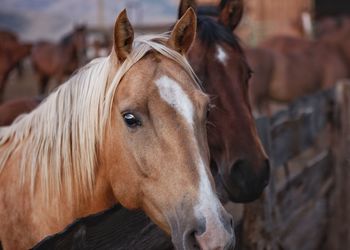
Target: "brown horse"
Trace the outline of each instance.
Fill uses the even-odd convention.
[[[332,86],[339,80],[348,76],[348,72],[345,64],[339,53],[335,48],[320,41],[312,41],[291,37],[280,36],[274,37],[264,42],[261,46],[273,52],[274,67],[272,81],[266,86],[265,91],[255,91],[260,96],[255,96],[254,99],[264,100],[267,102],[271,100],[283,103],[287,103],[292,101],[299,97],[303,96],[322,89],[326,89]],[[259,86],[260,90],[265,86]]]
[[[243,0],[223,0],[218,8],[219,12],[217,18],[206,16],[206,11],[198,10],[202,12],[198,17],[197,27],[198,33],[195,41],[188,54],[189,60],[196,73],[203,83],[205,90],[212,98],[212,109],[209,115],[208,138],[211,156],[211,166],[218,192],[223,201],[246,202],[252,201],[258,198],[269,181],[269,164],[264,150],[259,139],[255,125],[255,121],[252,115],[248,97],[248,81],[251,73],[242,49],[233,32],[240,22],[243,14]],[[179,17],[188,6],[195,7],[195,1],[182,0],[180,4]]]
[[[190,9],[176,24],[170,35],[146,36],[133,40],[133,30],[124,10],[117,18],[114,35],[114,49],[109,57],[97,59],[82,69],[43,102],[35,111],[23,116],[9,127],[1,127],[0,135],[0,238],[5,249],[27,249],[46,235],[59,231],[75,218],[105,209],[117,202],[130,209],[140,208],[161,228],[171,235],[176,248],[189,249],[199,246],[203,249],[226,249],[233,244],[232,218],[226,213],[215,194],[209,167],[209,152],[206,133],[206,115],[209,102],[208,96],[201,91],[192,70],[184,56],[193,42],[196,28],[196,15]]]
[[[32,45],[30,44],[21,43],[18,39],[16,35],[11,32],[5,31],[0,31],[0,104],[2,101],[3,97],[7,80],[12,70],[16,68],[23,58],[27,57],[30,53]]]
[[[20,98],[8,101],[0,105],[0,127],[3,126],[7,126],[11,124],[19,115],[30,112],[38,106],[42,100],[42,98],[26,97],[22,98]]]
[[[63,82],[64,78],[72,74],[84,61],[86,46],[86,30],[85,26],[80,26],[75,28],[73,32],[67,35],[57,44],[42,41],[34,45],[31,58],[33,67],[39,78],[39,90],[42,95],[46,93],[50,79],[54,78],[59,84]]]
[[[6,30],[0,30],[0,47],[5,48],[9,48],[14,44],[12,43],[17,43],[19,39],[18,38],[16,34],[10,31]]]

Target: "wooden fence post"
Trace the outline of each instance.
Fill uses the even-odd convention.
[[[335,109],[334,140],[333,144],[334,166],[333,172],[334,180],[334,187],[330,199],[329,227],[327,231],[329,232],[324,249],[341,250],[350,249],[350,80],[344,80],[336,85]]]
[[[244,215],[242,240],[241,250],[253,250],[262,249],[277,250],[277,237],[274,237],[274,232],[278,224],[275,215],[274,207],[276,195],[275,194],[274,172],[275,174],[273,159],[270,158],[271,168],[271,173],[270,182],[260,199],[244,206]],[[270,118],[266,117],[262,117],[256,120],[257,128],[262,142],[267,153],[271,154],[271,137]]]

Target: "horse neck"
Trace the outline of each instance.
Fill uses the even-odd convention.
[[[111,207],[118,202],[116,200],[114,197],[112,188],[110,184],[106,179],[106,174],[103,170],[99,170],[97,173],[93,192],[89,198],[86,202],[82,208],[78,203],[75,210],[77,214],[73,217],[79,217],[98,212],[106,209]]]
[[[55,196],[51,196],[47,199],[47,194],[43,193],[40,189],[40,185],[36,192],[33,200],[33,204],[39,204],[42,206],[41,211],[42,211],[49,215],[54,215],[66,224],[70,223],[77,218],[83,217],[92,214],[105,210],[113,206],[117,201],[115,200],[111,186],[106,179],[106,175],[101,171],[97,171],[95,182],[95,184],[91,193],[89,196],[82,199],[80,194],[76,193],[72,196],[63,194],[64,192],[59,195]],[[51,197],[56,197],[54,199]]]

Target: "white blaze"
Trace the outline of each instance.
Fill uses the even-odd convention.
[[[163,76],[155,82],[159,90],[160,95],[162,99],[175,109],[178,113],[182,115],[185,119],[191,126],[193,129],[193,116],[194,110],[193,105],[190,99],[177,82],[167,76]]]
[[[226,64],[227,56],[226,52],[224,50],[221,46],[217,46],[217,51],[216,56],[219,61],[224,64]]]
[[[163,76],[155,82],[159,90],[160,95],[163,100],[175,109],[178,113],[182,115],[189,124],[193,133],[193,123],[194,109],[193,105],[191,101],[187,95],[178,83],[172,79],[166,76]],[[197,217],[204,216],[211,214],[212,223],[216,220],[212,216],[218,218],[218,208],[219,200],[215,195],[213,190],[201,156],[199,152],[198,144],[195,142],[196,149],[197,167],[199,171],[199,199],[198,203],[195,207],[195,212]]]

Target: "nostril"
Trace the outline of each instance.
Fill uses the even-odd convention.
[[[242,174],[242,170],[241,168],[243,167],[241,167],[243,163],[243,161],[241,160],[237,160],[233,165],[230,173],[232,178],[233,177],[234,177],[239,174]]]
[[[253,161],[246,159],[238,159],[232,166],[229,176],[230,178],[230,184],[226,183],[226,186],[230,188],[231,195],[230,199],[237,202],[247,202],[252,201],[258,198],[265,187],[269,184],[270,168],[269,159],[262,159],[258,161]]]
[[[245,186],[245,182],[247,175],[245,172],[248,170],[246,161],[242,160],[237,160],[233,165],[231,170],[230,173],[230,177],[234,183],[240,187],[244,187]]]
[[[192,231],[189,235],[190,241],[193,249],[196,250],[198,249],[199,250],[200,248],[196,239],[196,231]]]

